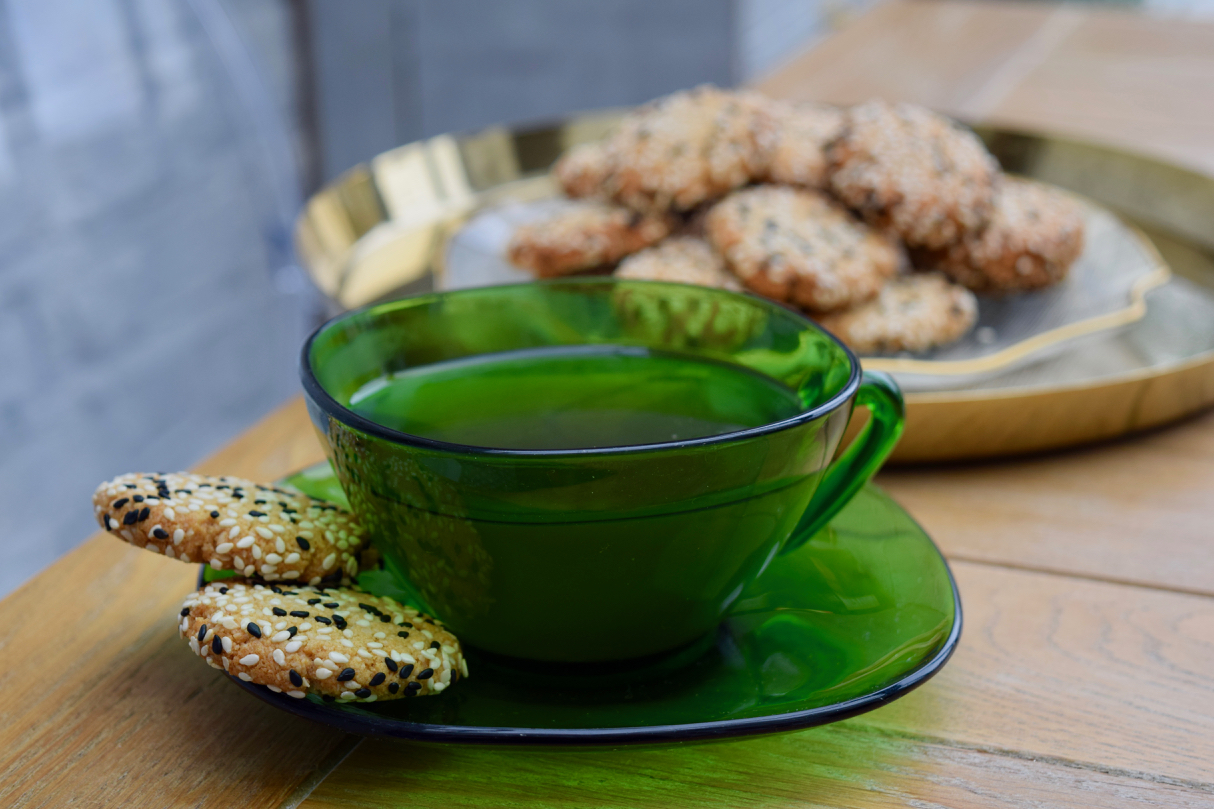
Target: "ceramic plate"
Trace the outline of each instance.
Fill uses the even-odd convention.
[[[953,652],[961,631],[961,605],[950,571],[931,539],[893,500],[871,484],[823,532],[795,552],[778,558],[742,596],[714,636],[656,660],[633,664],[565,666],[521,663],[466,649],[471,676],[441,696],[366,704],[328,704],[313,696],[300,701],[233,678],[234,683],[282,710],[356,734],[441,742],[560,745],[608,745],[677,742],[743,736],[805,728],[842,719],[879,707],[909,692],[939,671]],[[327,463],[284,481],[314,496],[345,502]],[[361,574],[360,585],[374,593],[409,600],[382,570]]]

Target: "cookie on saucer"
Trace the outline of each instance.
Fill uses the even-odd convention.
[[[507,256],[510,262],[541,278],[554,277],[611,266],[622,258],[664,239],[671,231],[672,223],[667,217],[641,214],[624,207],[607,203],[586,201],[577,203],[547,219],[521,226],[516,229],[507,248]]]
[[[830,187],[835,195],[876,227],[893,229],[910,247],[941,248],[983,228],[991,213],[1000,176],[997,163],[973,132],[944,117],[917,105],[872,101],[849,109],[843,134],[828,147]]]
[[[803,307],[814,312],[825,312],[854,306],[873,297],[902,264],[901,252],[892,241],[853,218],[847,211],[819,192],[782,186],[765,185],[734,192],[711,209],[705,222],[709,242],[723,255],[730,270],[750,289],[762,295]]]
[[[311,692],[328,700],[365,702],[438,694],[469,673],[458,641],[441,623],[391,599],[371,595],[353,587],[327,587],[287,584],[279,586],[241,579],[228,579],[208,584],[184,600],[178,629],[193,651],[213,666],[241,679],[301,699]]]
[[[771,101],[769,108],[776,122],[776,138],[766,179],[771,182],[813,188],[823,188],[828,183],[826,147],[841,135],[844,128],[845,114],[839,108],[811,103],[793,103],[782,101]]]
[[[566,195],[572,198],[607,196],[606,183],[611,173],[612,165],[608,148],[604,142],[589,142],[571,148],[559,159],[553,168],[553,173],[557,182]]]
[[[359,555],[366,543],[366,532],[354,515],[334,504],[292,491],[230,476],[206,476],[187,473],[155,474],[131,473],[102,484],[93,495],[95,517],[105,530],[132,544],[182,561],[205,563],[218,570],[227,570],[272,581],[292,581],[314,584],[333,576],[353,577],[359,570]]]
[[[1061,281],[1084,248],[1084,217],[1079,202],[1060,190],[1038,183],[1011,177],[1004,177],[990,221],[982,230],[938,251],[922,251],[914,256],[916,265],[941,271],[971,290],[987,293],[1008,293],[1042,288]]]
[[[977,302],[972,292],[950,282],[939,273],[918,273],[899,277],[884,287],[875,299],[848,310],[817,317],[817,322],[855,351],[864,354],[904,351],[921,351],[953,342],[965,334],[974,326],[977,316]]]
[[[705,240],[692,237],[675,237],[626,258],[613,274],[618,278],[638,280],[666,281],[741,291],[742,286],[738,279],[726,270],[724,261]]]

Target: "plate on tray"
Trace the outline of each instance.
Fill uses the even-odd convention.
[[[756,735],[812,727],[863,713],[903,696],[938,672],[951,656],[961,634],[961,603],[951,573],[930,537],[887,495],[870,483],[824,531],[795,552],[778,558],[741,596],[717,632],[688,647],[644,663],[569,667],[513,661],[465,649],[471,676],[440,696],[365,704],[327,703],[314,696],[298,700],[231,677],[235,684],[282,710],[352,733],[435,742],[569,746],[672,743]],[[283,481],[312,495],[344,503],[345,498],[327,463]],[[373,593],[409,600],[384,570],[360,573],[359,584]]]
[[[1105,439],[1168,422],[1214,403],[1214,315],[1214,180],[1186,169],[1106,147],[1035,133],[979,126],[975,129],[1008,172],[1058,185],[1088,200],[1090,243],[1070,282],[1036,295],[1034,307],[988,299],[982,303],[981,321],[969,340],[927,355],[866,358],[865,367],[891,369],[907,391],[907,429],[891,460],[911,462],[987,457],[1031,452]],[[546,172],[568,146],[602,137],[619,117],[620,111],[576,115],[549,125],[493,128],[479,132],[444,135],[396,148],[347,173],[311,198],[297,224],[297,251],[313,279],[338,310],[434,287],[501,282],[503,277],[479,278],[488,268],[460,253],[504,236],[483,215],[551,203],[556,191]],[[520,281],[525,275],[505,266]]]

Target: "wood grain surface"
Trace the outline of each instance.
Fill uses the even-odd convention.
[[[0,806],[505,807],[513,806],[1214,807],[1214,414],[1167,429],[1088,449],[1008,462],[889,470],[878,479],[927,528],[950,558],[962,590],[967,626],[955,658],[936,679],[901,701],[844,723],[787,735],[685,748],[557,751],[441,747],[352,739],[270,710],[193,657],[175,635],[173,616],[196,570],[96,536],[0,603],[0,644],[8,676],[0,700]],[[1214,27],[1149,20],[1084,7],[924,1],[884,5],[764,83],[771,94],[847,103],[876,95],[919,101],[950,111],[1098,137],[1203,167],[1214,167]],[[295,400],[199,467],[267,481],[322,458],[301,402]]]

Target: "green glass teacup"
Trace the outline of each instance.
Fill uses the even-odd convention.
[[[765,299],[694,286],[608,279],[580,279],[428,294],[373,306],[340,316],[314,332],[303,349],[302,374],[309,410],[351,505],[366,523],[390,570],[468,644],[501,654],[534,660],[584,662],[641,658],[690,644],[714,628],[745,586],[757,577],[776,554],[797,548],[827,524],[887,458],[903,428],[903,404],[897,385],[886,375],[862,372],[854,355],[809,320]],[[550,351],[599,352],[642,352],[751,373],[781,384],[796,405],[787,418],[705,437],[582,448],[536,449],[471,446],[410,434],[361,416],[350,401],[374,382],[439,367],[478,373],[477,358]],[[856,404],[869,407],[872,418],[852,446],[831,463]],[[490,396],[481,411],[506,412],[519,403]]]

